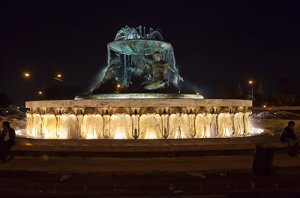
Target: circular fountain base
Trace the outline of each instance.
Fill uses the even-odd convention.
[[[284,145],[276,142],[278,138],[267,134],[257,136],[253,136],[246,138],[219,138],[187,139],[173,140],[175,139],[159,140],[79,140],[75,139],[71,140],[42,140],[26,138],[17,138],[18,143],[15,150],[21,155],[36,155],[40,156],[46,153],[50,156],[52,155],[67,156],[77,155],[87,157],[87,156],[110,157],[147,157],[154,156],[158,157],[169,156],[192,156],[215,155],[226,155],[245,154],[245,150],[248,154],[252,154],[256,144],[265,143],[272,144],[274,147],[279,149],[284,147]]]
[[[169,94],[104,94],[102,95],[94,95],[86,97],[76,97],[76,100],[66,100],[32,101],[26,102],[26,107],[30,109],[27,115],[27,135],[34,138],[57,139],[172,139],[226,137],[235,137],[249,135],[251,132],[251,125],[249,121],[249,116],[251,112],[252,101],[248,100],[238,100],[204,99],[201,95]]]
[[[123,93],[121,94],[101,94],[82,96],[77,96],[76,95],[75,100],[92,99],[203,99],[205,98],[201,95],[195,94],[174,94],[166,93],[168,94],[158,93]]]

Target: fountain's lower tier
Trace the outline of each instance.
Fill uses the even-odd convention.
[[[144,95],[144,97],[139,97],[135,94],[122,94],[120,95],[102,95],[95,97],[96,99],[64,100],[42,101],[34,101],[26,102],[26,107],[30,109],[27,113],[27,126],[26,130],[27,136],[34,138],[55,139],[161,139],[166,138],[170,139],[185,138],[235,137],[251,135],[252,129],[249,119],[251,112],[252,101],[246,100],[231,100],[203,99],[203,97],[194,95],[172,95],[160,94]]]

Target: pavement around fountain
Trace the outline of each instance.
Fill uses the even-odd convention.
[[[89,172],[115,171],[128,172],[135,171],[149,172],[156,171],[201,171],[241,169],[251,169],[256,144],[269,147],[273,149],[275,166],[294,167],[300,166],[300,158],[290,158],[286,156],[287,148],[287,144],[278,141],[278,136],[274,136],[267,134],[257,136],[238,138],[196,139],[158,140],[41,140],[22,138],[17,138],[17,145],[14,149],[15,157],[12,161],[0,167],[0,170],[11,170],[54,171]],[[36,161],[32,166],[31,160]]]
[[[1,184],[0,193],[6,197],[125,197],[131,196],[144,197],[245,197],[264,197],[268,196],[275,197],[300,197],[300,157],[291,158],[286,155],[285,145],[278,142],[278,136],[263,135],[253,137],[224,139],[178,140],[105,140],[101,141],[97,140],[36,140],[21,138],[17,139],[16,155],[13,160],[0,165],[0,180]],[[274,148],[274,172],[269,176],[259,176],[252,173],[253,156],[255,144],[266,144]],[[130,153],[139,153],[139,155],[130,155]],[[190,155],[191,151],[195,154]]]
[[[251,171],[254,155],[243,155],[221,156],[200,156],[192,157],[188,156],[182,157],[128,157],[124,158],[112,157],[66,157],[48,156],[44,155],[39,157],[29,156],[16,156],[13,160],[0,165],[0,171],[17,171],[50,172],[73,173],[112,173],[116,172],[129,173],[133,172],[136,173],[153,173],[158,172],[171,173],[192,171],[199,172],[238,171],[242,170]],[[290,158],[286,154],[274,154],[273,166],[284,169],[295,168],[300,168],[300,157]]]
[[[1,183],[0,194],[6,197],[126,197],[130,196],[145,197],[262,197],[300,197],[300,157],[290,158],[286,154],[276,153],[273,162],[274,170],[273,174],[266,176],[260,176],[252,174],[253,155],[210,156],[160,157],[127,157],[123,158],[115,157],[82,157],[34,156],[17,156],[12,160],[4,164],[0,164],[0,181]]]
[[[300,181],[299,180],[300,173],[299,168],[291,168],[285,169],[281,168],[269,176],[260,176],[254,175],[247,170],[222,170],[211,172],[196,171],[158,172],[94,172],[86,173],[62,172],[16,171],[0,171],[0,179],[1,185],[0,192],[3,197],[65,197],[282,197],[299,197],[300,193],[299,188]]]

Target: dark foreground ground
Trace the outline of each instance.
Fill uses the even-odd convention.
[[[40,158],[34,157],[19,157],[5,164],[0,164],[0,193],[1,197],[127,197],[131,196],[142,197],[300,197],[300,158],[290,158],[283,154],[277,154],[274,159],[274,172],[268,176],[259,176],[252,173],[252,156],[216,156],[194,157],[166,158],[125,158],[121,159],[117,158],[73,158],[50,157],[44,156]]]
[[[195,172],[191,173],[177,172],[179,173],[169,173],[167,172],[161,173],[84,173],[64,174],[52,172],[51,173],[31,172],[1,172],[1,197],[96,197],[124,197],[128,196],[147,197],[179,197],[183,196],[188,197],[300,197],[299,189],[300,183],[299,178],[299,174],[285,173],[277,173],[272,176],[265,177],[253,175],[243,171],[237,172],[215,173],[204,174]]]
[[[256,137],[227,139],[187,140],[130,141],[64,140],[35,140],[18,138],[15,150],[15,158],[4,164],[0,164],[0,198],[15,197],[69,197],[164,197],[300,197],[300,157],[291,158],[286,155],[286,145],[278,142],[278,136],[258,136]],[[274,156],[272,173],[266,177],[253,174],[252,167],[254,157],[255,145],[263,143],[267,144],[274,151]]]

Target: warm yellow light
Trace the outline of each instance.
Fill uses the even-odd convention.
[[[119,89],[122,88],[122,84],[119,83],[115,86]]]
[[[248,83],[250,85],[254,84],[254,81],[253,80],[249,80]]]
[[[62,74],[57,74],[56,77],[58,78],[62,78]]]
[[[263,105],[263,108],[266,108],[267,106],[268,105]]]
[[[38,91],[38,95],[42,95],[44,93],[42,91]]]
[[[122,129],[118,128],[117,129],[114,133],[114,137],[112,138],[117,139],[126,139],[123,137],[123,133]]]
[[[28,146],[32,146],[32,144],[28,142],[24,142],[26,143],[23,143],[23,145]]]
[[[196,95],[200,95],[200,93],[198,92],[196,92]]]
[[[30,78],[31,74],[28,72],[24,72],[23,75],[25,78]]]

